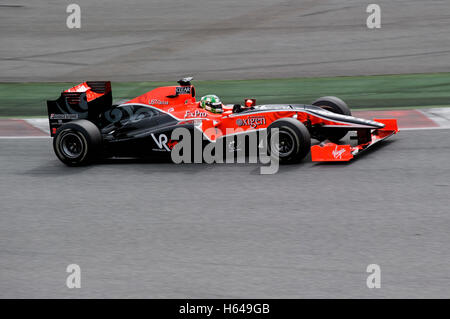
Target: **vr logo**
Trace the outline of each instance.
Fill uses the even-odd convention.
[[[153,133],[151,135],[153,139],[159,148],[159,149],[163,149],[163,147],[168,151],[170,152],[171,151],[169,147],[167,146],[168,138],[165,134],[161,134],[159,135],[159,139],[157,139]]]

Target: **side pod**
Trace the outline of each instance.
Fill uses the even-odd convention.
[[[357,130],[357,135],[358,145],[354,146],[348,145],[341,145],[330,142],[315,145],[311,147],[311,157],[313,162],[332,161],[349,161],[362,152],[377,143],[395,134],[399,131],[396,119],[374,119],[374,121],[385,124],[384,128],[377,129],[361,129]]]

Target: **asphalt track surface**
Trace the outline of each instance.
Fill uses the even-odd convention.
[[[366,8],[373,0],[203,0],[93,0],[62,1],[50,0],[23,1],[12,3],[7,1],[0,1],[0,81],[68,81],[81,82],[86,80],[143,81],[174,80],[186,75],[193,75],[198,79],[215,79],[283,78],[312,76],[357,75],[436,72],[449,72],[450,44],[447,37],[450,32],[450,2],[446,0],[376,0],[382,10],[382,28],[370,31],[366,26]],[[81,29],[67,29],[66,24],[66,6],[73,1],[81,6]]]
[[[271,298],[320,297],[450,297],[450,222],[449,207],[450,145],[449,130],[402,131],[373,151],[348,164],[317,164],[307,159],[303,164],[282,167],[276,175],[259,175],[259,164],[209,165],[177,165],[168,163],[108,162],[84,168],[67,168],[53,155],[50,139],[0,139],[0,170],[0,297],[77,297],[214,298],[267,297]],[[81,289],[68,289],[65,285],[67,264],[79,264],[82,272]],[[381,289],[368,289],[366,267],[373,263],[381,265]]]

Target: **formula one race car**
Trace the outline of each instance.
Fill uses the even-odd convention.
[[[266,132],[266,152],[279,157],[280,163],[295,163],[300,161],[311,151],[312,161],[347,161],[376,143],[398,132],[396,119],[368,120],[352,117],[349,107],[337,97],[321,97],[310,105],[298,104],[282,104],[256,105],[255,99],[244,99],[244,105],[224,105],[219,113],[212,112],[196,100],[194,87],[191,83],[192,78],[185,78],[178,81],[178,86],[159,87],[120,105],[112,105],[111,82],[85,82],[63,92],[57,100],[47,102],[51,134],[56,155],[64,163],[71,166],[86,164],[95,159],[109,157],[151,157],[164,154],[169,155],[180,141],[172,138],[172,132],[177,128],[183,127],[190,131],[200,133],[205,144],[215,143],[225,138],[230,138],[242,134],[250,136],[262,131]],[[356,132],[357,145],[342,145],[337,143],[350,131]],[[233,146],[237,142],[233,140],[225,148],[230,151],[237,151]],[[311,138],[318,140],[320,144],[311,147]]]

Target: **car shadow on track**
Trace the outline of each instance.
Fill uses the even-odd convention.
[[[67,166],[57,160],[51,161],[47,164],[38,166],[18,174],[22,175],[35,176],[39,177],[52,176],[70,176],[86,172],[93,168],[92,166],[88,166],[72,167]]]
[[[351,160],[346,162],[344,161],[340,161],[332,162],[334,161],[326,162],[317,162],[313,163],[315,167],[316,166],[348,166],[359,161],[359,160],[363,158],[382,147],[387,147],[390,143],[395,142],[392,140],[384,140],[375,144],[366,150],[365,150],[356,156]]]
[[[169,160],[159,159],[126,158],[111,158],[99,161],[92,165],[97,166],[131,165],[131,167],[135,165],[141,169],[148,171],[153,171],[177,173],[192,173],[203,172],[208,170],[215,171],[224,171],[228,170],[233,171],[238,171],[247,170],[249,175],[261,175],[260,167],[265,166],[270,166],[267,164],[251,161],[247,157],[244,162],[222,163],[214,163],[210,164],[206,163],[187,163],[175,164]],[[301,163],[293,165],[281,165],[278,172],[290,171],[304,165],[306,163]]]
[[[144,172],[160,172],[175,173],[194,174],[208,170],[234,170],[239,171],[246,170],[248,175],[261,175],[260,167],[270,165],[258,162],[256,163],[249,162],[248,156],[243,163],[233,162],[235,163],[216,163],[212,164],[202,163],[192,163],[174,164],[170,159],[160,158],[133,158],[110,158],[99,160],[86,166],[72,167],[67,166],[57,160],[52,160],[45,164],[20,173],[22,175],[38,176],[42,177],[49,176],[69,176],[77,174],[82,174],[99,167],[127,166],[130,170],[138,169]],[[310,153],[300,164],[281,165],[275,174],[289,174],[297,171],[300,169],[307,169],[315,167],[334,166],[349,166],[382,147],[386,147],[395,141],[390,140],[386,140],[378,143],[348,162],[312,162]]]

